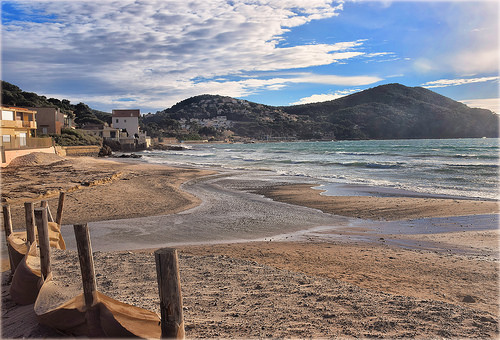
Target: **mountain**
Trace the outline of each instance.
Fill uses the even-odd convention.
[[[152,114],[145,115],[142,120],[143,126],[149,135],[155,136],[155,127],[164,133],[169,132],[173,135],[178,134],[179,126],[178,121],[182,119],[190,120],[192,122],[196,120],[213,119],[219,116],[225,116],[231,123],[230,130],[234,131],[239,136],[257,139],[264,139],[269,136],[278,137],[295,137],[299,135],[303,137],[305,127],[298,118],[300,117],[291,116],[280,108],[217,95],[201,95],[195,97],[189,98],[178,103],[166,110]],[[194,124],[195,128],[200,125]],[[195,129],[195,133],[200,129]]]
[[[233,98],[215,95],[201,95],[186,99],[165,110],[152,114],[143,115],[140,120],[141,128],[153,137],[177,137],[183,139],[224,139],[230,130],[238,136],[261,140],[273,138],[294,139],[382,139],[499,137],[499,116],[491,111],[483,109],[472,108],[429,90],[419,87],[407,87],[400,84],[389,84],[375,87],[334,100],[325,102],[291,106],[270,106]],[[71,104],[69,100],[51,98],[24,91],[12,84],[2,81],[2,104],[15,106],[38,107],[50,106],[59,107],[61,111],[75,117],[77,124],[111,122],[111,114],[92,109],[83,103]],[[207,120],[215,120],[219,116],[226,116],[227,124],[221,127],[207,125]],[[189,125],[189,132],[181,123]]]
[[[407,87],[400,84],[390,84],[380,86],[327,102],[286,107],[282,109],[291,114],[304,115],[314,120],[333,124],[338,139],[360,138],[383,139],[420,138],[441,138],[498,137],[498,115],[488,110],[467,107],[466,105],[421,87]]]
[[[201,95],[184,100],[166,110],[144,116],[142,120],[143,127],[151,134],[175,135],[179,130],[179,119],[194,120],[212,119],[218,116],[225,116],[233,125],[229,128],[240,136],[258,139],[273,137],[307,139],[393,139],[416,138],[446,138],[499,137],[499,116],[490,110],[472,108],[429,90],[419,87],[407,87],[400,84],[388,84],[369,89],[331,101],[301,105],[275,107],[232,98],[214,95]]]

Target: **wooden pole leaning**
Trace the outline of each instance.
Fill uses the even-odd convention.
[[[47,208],[47,213],[49,223],[50,222],[54,222],[53,216],[52,216],[49,205],[47,200],[43,200],[42,202],[41,200],[41,207],[43,208]]]
[[[27,239],[28,247],[35,242],[35,221],[34,208],[34,204],[31,202],[26,202],[24,203],[25,211],[26,229],[27,235]]]
[[[59,225],[61,225],[62,219],[62,215],[64,202],[65,194],[62,190],[59,195],[59,198],[57,211],[56,218],[55,222]]]
[[[177,250],[172,248],[163,248],[155,251],[155,257],[160,300],[161,322],[161,338],[168,338],[184,339],[185,335],[183,316],[183,311],[181,289]]]
[[[9,244],[8,237],[12,234],[13,230],[11,213],[10,206],[8,203],[3,203],[2,206],[3,220],[4,224],[5,238],[9,257],[9,261],[11,270],[11,276],[15,270],[15,266],[13,257],[11,254],[12,250]]]
[[[40,260],[42,279],[45,281],[51,272],[50,253],[50,243],[48,229],[48,219],[47,208],[43,207],[35,208],[34,211],[35,218],[38,234],[38,242],[40,249]]]

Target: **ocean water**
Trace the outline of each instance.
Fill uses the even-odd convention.
[[[150,163],[158,163],[243,170],[257,170],[268,171],[275,175],[293,176],[314,179],[328,189],[330,184],[339,184],[372,186],[430,194],[448,195],[475,198],[499,199],[499,139],[482,139],[410,140],[383,140],[347,141],[261,143],[247,144],[191,144],[190,149],[181,151],[142,151],[143,160]]]

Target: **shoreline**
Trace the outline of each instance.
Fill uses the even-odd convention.
[[[2,170],[2,181],[7,177],[9,192],[16,229],[24,229],[23,199],[35,200],[41,188],[48,191],[119,174],[110,180],[70,192],[65,201],[63,225],[90,222],[92,243],[97,246],[109,230],[116,229],[116,234],[109,234],[110,242],[128,241],[136,245],[151,244],[161,236],[170,239],[178,230],[201,241],[224,235],[228,237],[225,244],[179,245],[182,285],[185,304],[186,336],[194,338],[227,337],[367,337],[498,337],[499,302],[498,231],[491,226],[485,230],[471,227],[490,223],[487,215],[471,215],[464,219],[442,217],[427,219],[446,207],[448,214],[458,214],[466,211],[489,214],[498,217],[498,203],[470,201],[455,203],[454,199],[408,198],[404,206],[401,197],[335,197],[337,206],[328,210],[335,203],[308,184],[283,185],[287,179],[275,179],[271,187],[268,180],[242,175],[142,163],[80,158],[65,158],[54,163],[24,167],[21,174]],[[123,302],[154,310],[158,295],[151,247],[128,251],[107,251],[94,252],[99,288]],[[3,337],[38,337],[50,334],[35,322],[29,327],[16,327],[14,318],[2,319]],[[67,263],[76,263],[74,250],[55,254],[54,267],[61,279],[78,280],[78,265],[68,268]],[[267,241],[231,243],[231,237],[250,235],[259,234]],[[2,289],[3,311],[15,314],[19,307],[8,304],[8,288]],[[301,234],[308,222],[312,231],[296,239],[287,235]],[[395,219],[409,214],[415,218],[425,218],[424,222]],[[57,197],[48,201],[53,210],[57,205]],[[124,232],[127,223],[140,228]],[[413,242],[417,247],[405,247],[405,242]],[[439,251],[426,246],[432,243],[439,247]],[[283,238],[271,239],[281,231]],[[357,216],[373,216],[368,221]],[[331,215],[336,212],[352,216]]]
[[[52,206],[57,204],[57,195],[60,190],[66,191],[68,198],[64,203],[72,213],[65,218],[64,224],[72,224],[97,221],[151,216],[176,213],[194,208],[201,204],[201,200],[182,188],[190,181],[197,181],[208,176],[225,176],[223,172],[213,169],[174,166],[146,163],[135,160],[122,160],[85,157],[57,157],[56,161],[52,156],[46,164],[30,164],[26,167],[22,167],[24,175],[16,174],[16,168],[8,167],[2,169],[2,198],[6,198],[14,209],[22,207],[24,201],[38,201],[44,199]],[[463,198],[454,197],[438,198],[431,194],[418,193],[418,198],[413,192],[401,193],[385,188],[348,186],[337,196],[322,195],[326,190],[321,188],[317,182],[305,183],[285,179],[281,181],[279,176],[274,176],[276,183],[255,186],[248,180],[238,189],[261,195],[276,201],[317,209],[334,215],[372,220],[385,220],[389,221],[422,218],[499,213],[499,201],[485,199]],[[102,207],[103,202],[91,202],[95,196],[102,196],[118,207],[112,209]],[[169,205],[175,198],[181,201],[173,206]],[[141,200],[150,202],[139,207]],[[24,220],[20,220],[15,225],[22,225]]]
[[[500,205],[497,201],[473,199],[458,199],[454,197],[446,198],[433,198],[432,195],[420,197],[411,197],[399,195],[393,197],[371,196],[334,196],[320,195],[326,190],[314,188],[318,185],[302,184],[291,184],[293,185],[273,186],[252,191],[274,200],[282,202],[310,207],[328,213],[357,218],[373,220],[385,220],[390,221],[423,218],[457,216],[488,214],[498,214]]]

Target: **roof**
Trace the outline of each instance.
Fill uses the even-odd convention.
[[[140,110],[138,109],[134,109],[130,110],[112,110],[112,117],[140,117]]]
[[[0,106],[2,110],[14,111],[18,112],[33,113],[37,113],[37,111],[35,110],[30,109],[21,107],[8,106],[2,105]]]

